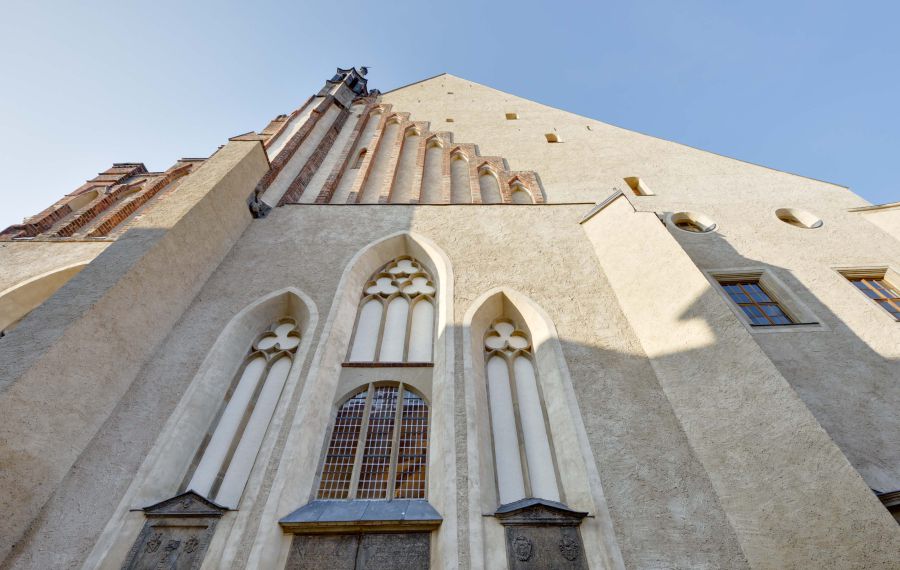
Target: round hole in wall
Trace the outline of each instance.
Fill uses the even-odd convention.
[[[671,225],[683,231],[694,233],[707,233],[716,230],[716,224],[712,219],[705,215],[693,212],[678,212],[670,215],[669,220]]]
[[[805,229],[815,229],[823,226],[823,221],[812,213],[802,210],[790,208],[782,208],[775,211],[776,216],[782,221],[793,226]]]

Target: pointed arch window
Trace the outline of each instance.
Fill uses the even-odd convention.
[[[425,499],[429,414],[429,408],[423,397],[403,383],[373,383],[359,390],[338,407],[323,467],[318,493],[318,499]]]
[[[397,362],[426,363],[431,362],[434,335],[435,287],[431,277],[421,263],[409,256],[400,256],[378,270],[365,285],[363,292],[348,360],[352,362]]]
[[[556,501],[560,500],[554,461],[546,425],[544,405],[538,384],[531,341],[526,331],[520,328],[510,319],[502,318],[495,321],[486,333],[484,339],[485,361],[494,455],[500,503],[507,504],[528,497],[535,497]]]
[[[240,499],[292,365],[293,357],[300,343],[298,324],[293,318],[286,317],[277,321],[255,340],[226,394],[218,417],[197,454],[185,490],[192,490],[210,500],[227,507],[235,508]]]

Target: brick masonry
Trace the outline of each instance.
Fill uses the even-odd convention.
[[[398,164],[410,131],[414,130],[418,137],[409,203],[424,203],[422,194],[425,175],[425,159],[429,146],[437,144],[442,148],[440,204],[453,204],[451,186],[451,163],[458,155],[467,161],[469,189],[467,203],[483,204],[479,183],[479,175],[487,170],[497,178],[502,204],[513,204],[512,194],[518,186],[525,189],[535,204],[545,203],[537,175],[530,171],[510,171],[502,157],[479,155],[476,145],[471,143],[453,143],[452,132],[430,132],[428,122],[411,120],[410,114],[393,110],[391,105],[380,103],[376,94],[355,99],[352,104],[364,103],[361,119],[356,123],[348,141],[315,200],[316,204],[331,204],[337,187],[346,176],[354,176],[346,204],[362,203],[363,191],[377,193],[377,204],[396,203],[395,188],[398,178]],[[123,224],[141,210],[152,205],[158,197],[177,188],[179,179],[189,174],[202,159],[183,159],[163,173],[149,173],[142,163],[117,163],[40,213],[0,232],[0,242],[18,239],[67,240],[113,239],[127,229]],[[350,106],[345,106],[332,95],[327,95],[312,110],[310,116],[271,161],[269,169],[257,185],[256,194],[263,193],[282,171],[330,107],[335,104],[341,111],[290,186],[277,205],[296,203],[330,151],[351,113]],[[312,101],[311,96],[302,106],[288,115],[278,115],[257,136],[270,145]],[[388,168],[377,188],[369,186],[373,162],[382,153],[389,153]],[[98,197],[74,211],[70,205],[77,197],[97,190]],[[373,120],[378,124],[370,141],[360,140]],[[397,123],[397,134],[389,141],[384,133],[391,123]],[[366,152],[358,168],[352,168],[363,148]]]

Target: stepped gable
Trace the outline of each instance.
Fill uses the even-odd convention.
[[[148,172],[143,163],[116,163],[110,168],[102,172],[45,210],[24,220],[22,224],[11,225],[0,233],[0,242],[18,239],[37,239],[43,241],[109,239],[117,237],[127,229],[126,221],[132,220],[144,206],[174,190],[183,178],[206,159],[184,158],[164,172]]]
[[[532,171],[512,171],[503,157],[481,155],[475,143],[453,141],[453,132],[430,130],[430,122],[416,120],[407,113],[380,102],[376,96],[357,97],[329,126],[324,137],[316,143],[308,160],[278,201],[278,205],[301,203],[332,204],[539,204],[545,201],[537,174]],[[257,193],[262,194],[279,176],[288,162],[309,137],[331,102],[327,98],[317,104],[309,119],[272,159],[272,167],[257,187]],[[279,115],[260,133],[268,147],[300,113],[302,107],[289,115]],[[463,186],[455,189],[450,165],[457,160],[465,160],[465,179],[456,181]],[[333,165],[322,183],[310,185],[319,168],[325,163]],[[343,128],[351,129],[344,145],[334,146]],[[427,162],[428,152],[440,152],[440,161]],[[347,123],[351,108],[359,118],[352,127]],[[426,178],[439,186],[426,192]],[[488,176],[497,182],[482,181],[482,176]],[[347,185],[350,191],[337,192]]]

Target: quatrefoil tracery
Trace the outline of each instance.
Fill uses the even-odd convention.
[[[501,352],[508,354],[520,351],[530,352],[531,346],[527,333],[517,328],[512,321],[505,319],[501,319],[494,322],[491,327],[485,335],[484,340],[485,349],[490,353]]]
[[[436,290],[429,276],[417,261],[408,257],[400,257],[387,264],[375,278],[367,283],[365,290],[365,295],[374,295],[386,298],[400,292],[411,299],[420,295],[429,296],[433,295]]]
[[[272,326],[268,332],[262,334],[254,344],[253,348],[266,354],[271,354],[279,352],[287,352],[291,353],[295,352],[300,343],[300,335],[296,321],[291,318],[283,318],[278,321]]]

